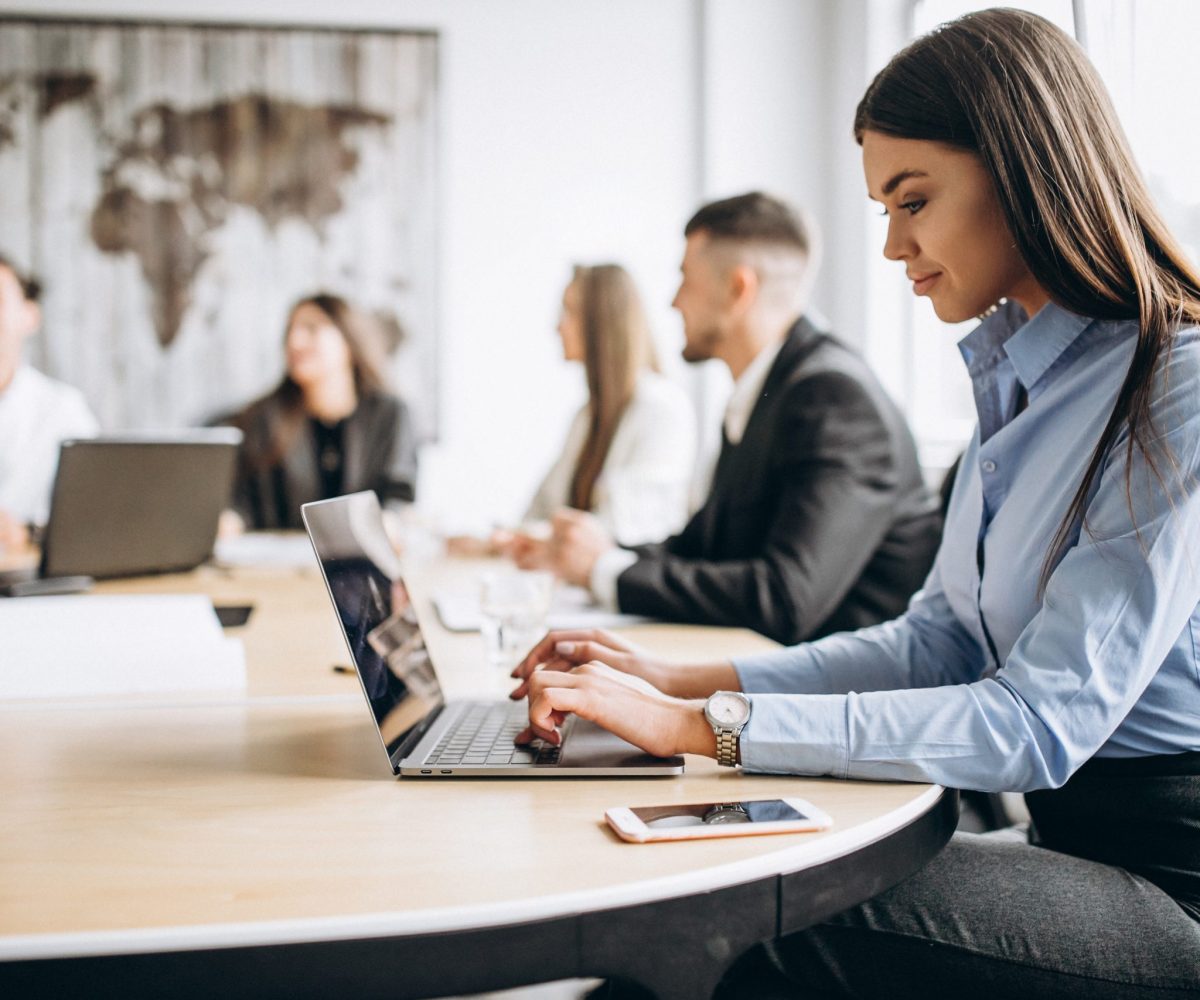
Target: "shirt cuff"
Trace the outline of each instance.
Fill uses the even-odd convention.
[[[613,547],[605,552],[596,560],[590,576],[589,585],[593,595],[598,604],[608,611],[619,612],[617,585],[620,575],[637,561],[638,557],[636,553],[630,550],[618,547]]]
[[[751,717],[739,736],[741,766],[748,771],[809,775],[827,775],[839,778],[846,777],[849,765],[849,742],[847,716],[847,695],[814,695],[796,696],[760,694],[751,697]]]

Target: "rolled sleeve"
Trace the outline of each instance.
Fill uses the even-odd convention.
[[[847,720],[847,697],[842,695],[795,696],[756,694],[751,697],[751,717],[740,737],[741,766],[747,771],[845,777],[848,769],[849,743]]]

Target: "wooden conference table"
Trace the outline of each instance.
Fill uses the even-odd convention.
[[[347,656],[316,569],[203,569],[188,575],[105,583],[104,593],[203,592],[219,603],[254,603],[255,613],[241,634],[247,657],[247,688],[220,694],[0,704],[0,996],[140,996],[419,997],[471,992],[563,978],[618,975],[639,981],[665,999],[708,996],[726,966],[752,943],[803,927],[876,893],[917,871],[947,840],[957,821],[956,795],[933,786],[816,780],[742,774],[690,757],[683,778],[542,780],[394,780],[353,676],[331,669]],[[606,807],[784,796],[805,796],[831,814],[836,825],[826,833],[641,845],[620,842],[602,821]],[[506,692],[509,680],[484,664],[479,635],[447,633],[427,606],[430,586],[468,578],[479,566],[445,560],[416,569],[409,579],[443,683],[451,696]],[[743,630],[653,625],[630,630],[642,644],[679,659],[721,656],[769,645]]]

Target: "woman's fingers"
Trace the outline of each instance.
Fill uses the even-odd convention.
[[[556,656],[539,666],[538,670],[563,671],[570,671],[577,665]],[[517,700],[526,696],[528,692],[528,679],[526,679],[510,692],[509,696],[512,700]]]
[[[508,696],[515,700],[528,695],[528,679],[538,672],[550,670],[569,671],[590,663],[602,665],[616,673],[640,679],[644,665],[631,655],[613,650],[593,640],[558,641],[547,654],[548,658],[523,676],[522,681]],[[514,670],[514,677],[519,675]]]
[[[552,711],[548,719],[553,724],[548,727],[544,724],[540,723],[536,726],[531,723],[514,738],[514,743],[518,745],[527,744],[538,738],[554,745],[561,745],[561,728],[567,717],[567,712]]]
[[[569,713],[575,712],[579,705],[579,700],[572,692],[578,678],[569,673],[555,672],[553,683],[540,681],[541,673],[533,679],[529,701],[529,713],[530,729],[540,737],[557,745],[561,743],[561,727]]]
[[[522,737],[536,735],[557,745],[562,741],[558,730],[568,713],[594,722],[650,753],[667,756],[674,752],[679,737],[681,712],[699,712],[684,702],[668,697],[646,682],[615,670],[603,663],[589,662],[569,671],[537,671],[529,679],[529,729]]]
[[[511,676],[515,678],[525,678],[539,666],[556,655],[556,646],[561,643],[571,644],[582,641],[599,641],[617,649],[622,649],[621,641],[607,631],[594,629],[575,630],[555,630],[550,632],[539,641],[513,670]]]

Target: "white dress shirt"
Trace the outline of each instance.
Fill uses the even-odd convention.
[[[71,438],[92,437],[99,431],[98,424],[79,390],[54,380],[27,365],[19,367],[8,387],[0,393],[0,509],[26,523],[42,524],[47,520],[61,442]]]
[[[783,345],[785,337],[781,336],[761,350],[736,380],[725,408],[723,423],[725,436],[731,445],[739,445],[752,412],[760,397],[768,375]]]
[[[740,442],[753,410],[759,399],[768,375],[786,339],[782,335],[761,350],[736,380],[726,405],[723,421],[724,433],[730,444],[736,445]],[[637,561],[637,554],[627,548],[615,547],[600,555],[593,567],[589,585],[595,599],[600,605],[611,611],[619,611],[617,585],[619,576]],[[711,482],[717,458],[716,453],[711,458],[705,481]],[[618,537],[617,541],[622,544],[634,544]],[[653,540],[657,541],[667,537],[663,535]]]

